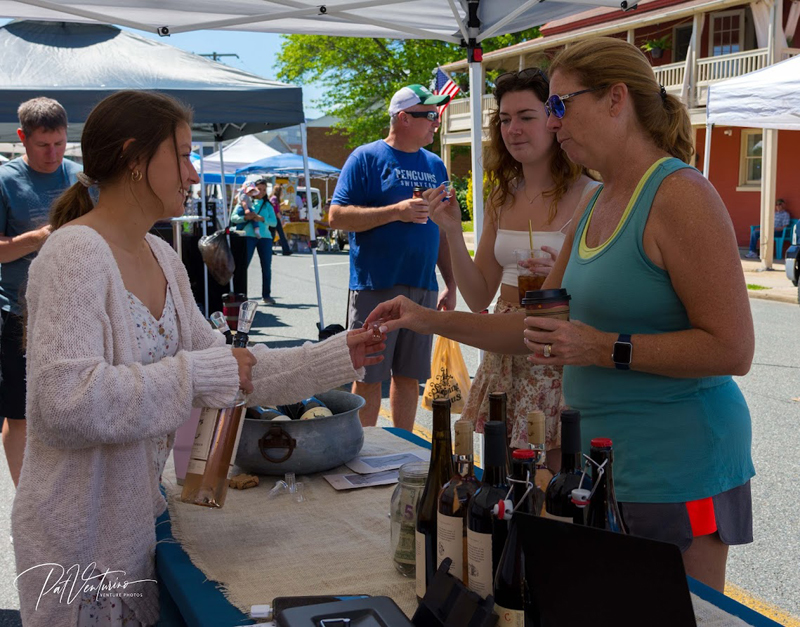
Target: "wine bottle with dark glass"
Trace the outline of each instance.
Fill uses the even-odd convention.
[[[608,438],[593,438],[590,443],[590,456],[593,462],[592,467],[592,482],[594,491],[587,507],[586,520],[587,526],[603,529],[618,533],[627,533],[622,518],[616,498],[613,477],[613,441]],[[601,473],[598,469],[601,465],[603,469]]]
[[[493,515],[493,508],[501,500],[505,499],[508,493],[506,462],[506,436],[505,425],[497,421],[489,421],[484,424],[484,469],[481,484],[468,505],[467,526],[467,543],[468,587],[483,598],[493,594],[494,579],[508,532],[508,522]]]
[[[243,419],[247,397],[243,391],[239,390],[231,406],[224,408],[206,408],[202,410],[196,431],[181,495],[181,501],[214,508],[223,508],[228,488],[228,480],[244,423]],[[247,348],[248,336],[258,303],[250,299],[240,306],[238,328],[233,344],[233,348]]]
[[[437,544],[440,549],[437,558],[437,569],[445,557],[451,559],[450,574],[461,580],[464,584],[468,584],[467,539],[467,513],[469,503],[480,484],[474,474],[473,453],[473,439],[474,427],[471,422],[457,421],[454,426],[455,436],[455,459],[456,471],[450,480],[443,487],[439,495],[437,525]]]
[[[418,599],[422,599],[428,586],[435,574],[437,567],[437,525],[438,499],[441,489],[453,475],[454,471],[450,425],[450,399],[437,399],[432,401],[433,413],[433,429],[431,455],[428,476],[419,503],[415,530],[416,574],[416,594]]]
[[[510,447],[510,435],[508,430],[507,415],[507,394],[504,392],[495,392],[489,394],[489,421],[501,421],[505,428],[506,456],[506,475],[508,476],[511,471],[511,460],[512,450]]]
[[[591,490],[591,484],[590,476],[586,475],[581,483],[583,460],[581,452],[580,411],[565,408],[561,413],[561,449],[562,453],[560,470],[550,482],[546,492],[544,517],[575,524],[584,524],[585,509],[577,507],[572,500],[572,490],[580,488]]]
[[[499,618],[497,626],[510,627],[531,627],[536,624],[532,621],[532,615],[526,616],[526,606],[530,606],[525,573],[525,556],[523,552],[522,537],[514,514],[518,512],[534,514],[535,510],[533,485],[536,453],[528,449],[517,449],[512,456],[512,490],[513,514],[509,523],[508,536],[498,566],[494,583],[495,611]],[[497,516],[508,517],[500,510],[498,506]],[[497,505],[503,505],[502,501]]]

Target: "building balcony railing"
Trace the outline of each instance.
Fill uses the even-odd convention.
[[[764,48],[730,54],[699,59],[697,63],[697,75],[694,90],[696,106],[705,106],[709,85],[764,68],[768,65],[768,50]],[[456,99],[446,110],[443,130],[445,135],[468,132],[471,128],[469,99]],[[669,93],[680,97],[685,77],[686,62],[678,62],[653,68],[656,79]],[[496,105],[493,95],[484,95],[483,100],[483,122],[484,130],[488,127],[489,116]],[[800,48],[786,48],[781,55],[782,61],[800,53]]]

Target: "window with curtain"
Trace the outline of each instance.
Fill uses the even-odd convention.
[[[761,130],[742,130],[742,146],[740,156],[740,186],[761,186],[762,156],[763,139]]]

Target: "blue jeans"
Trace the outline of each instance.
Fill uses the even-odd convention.
[[[270,236],[260,238],[252,237],[247,237],[247,266],[249,267],[251,261],[256,250],[258,250],[261,265],[262,277],[262,298],[266,299],[271,297],[271,278],[272,248],[272,240]]]
[[[760,227],[756,227],[753,231],[750,238],[749,249],[750,252],[757,253],[757,244],[760,237]],[[780,236],[783,232],[784,228],[780,227],[775,229],[775,236]]]

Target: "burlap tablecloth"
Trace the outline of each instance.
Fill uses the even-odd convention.
[[[305,502],[295,503],[288,494],[269,499],[267,494],[279,477],[262,477],[259,487],[242,491],[229,490],[224,508],[217,510],[181,503],[178,499],[181,489],[165,470],[164,484],[167,490],[173,535],[180,542],[193,563],[210,579],[222,584],[223,592],[231,603],[246,614],[253,604],[271,603],[276,596],[365,594],[390,596],[410,617],[417,607],[414,580],[403,577],[394,567],[389,548],[390,540],[389,507],[394,485],[337,492],[319,475],[297,477],[304,483]],[[420,448],[380,428],[366,428],[363,455],[377,455]],[[350,472],[343,466],[325,473]]]
[[[266,496],[278,477],[262,477],[259,487],[243,491],[229,490],[224,508],[215,510],[182,503],[178,500],[181,489],[175,482],[174,470],[170,462],[164,474],[173,534],[194,563],[209,579],[220,583],[226,598],[241,611],[248,613],[252,605],[268,603],[279,596],[372,594],[392,597],[408,616],[412,616],[417,606],[414,581],[401,576],[394,567],[389,550],[389,508],[393,485],[337,492],[319,475],[297,477],[304,483],[305,502],[296,503],[287,494],[271,499]],[[366,428],[363,456],[415,450],[419,447],[380,428]],[[746,627],[747,623],[693,594],[692,599],[699,627]],[[351,472],[343,466],[325,474]]]

